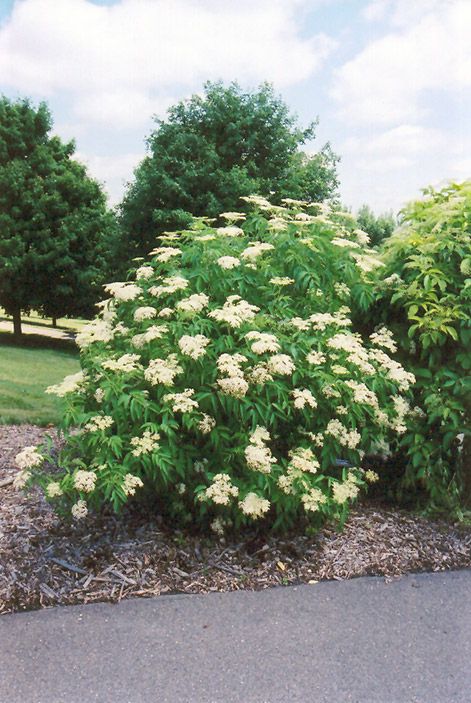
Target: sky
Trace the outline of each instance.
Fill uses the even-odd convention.
[[[237,81],[245,89],[254,89],[264,81],[270,81],[304,126],[319,116],[316,139],[305,146],[313,154],[328,140],[341,159],[339,166],[341,202],[355,210],[367,202],[376,212],[397,211],[409,200],[419,197],[422,187],[471,177],[471,0],[0,0],[0,92],[10,98],[28,97],[35,103],[46,100],[54,117],[54,132],[66,140],[76,139],[77,156],[106,188],[112,204],[119,202],[136,166],[145,154],[145,139],[154,128],[153,115],[163,119],[168,106],[201,91],[205,80]]]

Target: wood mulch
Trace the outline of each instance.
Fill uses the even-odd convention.
[[[157,518],[129,513],[119,516],[101,515],[76,524],[67,523],[56,517],[37,489],[25,495],[12,488],[11,480],[16,471],[13,462],[15,454],[26,445],[38,443],[47,430],[29,425],[17,426],[0,426],[0,614],[55,605],[77,604],[101,601],[119,601],[127,597],[146,597],[175,592],[200,593],[246,589],[257,590],[277,585],[315,582],[325,579],[345,579],[367,575],[380,575],[390,579],[408,572],[433,571],[471,567],[471,528],[427,519],[367,502],[354,507],[342,533],[329,525],[313,536],[297,533],[284,537],[249,533],[232,540],[184,533],[170,529]]]

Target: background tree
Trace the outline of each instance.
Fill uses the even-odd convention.
[[[52,125],[51,115],[46,104],[42,102],[36,110],[28,100],[11,101],[3,97],[0,102],[0,303],[13,318],[15,336],[21,335],[21,313],[34,309],[43,314],[55,318],[65,315],[86,315],[92,312],[104,276],[107,245],[115,230],[114,216],[107,210],[105,197],[98,183],[88,176],[85,167],[71,158],[74,152],[74,142],[64,143],[56,136],[49,135]]]
[[[383,213],[376,216],[369,206],[365,204],[359,210],[357,216],[358,223],[362,230],[368,233],[370,237],[370,242],[371,246],[379,246],[382,241],[390,237],[397,225],[397,221],[392,212]]]
[[[225,210],[241,209],[240,196],[256,193],[270,197],[275,202],[283,197],[305,198],[317,201],[325,200],[335,192],[338,184],[336,170],[337,157],[327,144],[313,157],[301,152],[299,147],[315,137],[315,121],[305,129],[299,127],[296,116],[291,115],[287,106],[269,84],[263,84],[256,92],[243,92],[236,83],[226,87],[219,83],[207,82],[202,96],[195,95],[189,100],[181,101],[170,109],[166,120],[156,120],[157,127],[147,140],[148,153],[136,170],[134,180],[129,186],[121,205],[121,220],[125,249],[129,257],[146,254],[154,246],[156,236],[165,230],[185,227],[190,219],[189,213],[213,217]]]

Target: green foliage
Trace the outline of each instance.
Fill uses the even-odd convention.
[[[20,311],[27,312],[33,308],[45,316],[78,315],[91,314],[102,281],[107,244],[115,226],[111,214],[107,210],[104,196],[98,184],[87,176],[85,167],[72,159],[74,143],[63,144],[58,137],[49,135],[52,125],[50,112],[44,102],[36,109],[26,100],[12,101],[1,97],[0,102],[0,271],[0,303],[9,314],[19,317]]]
[[[370,245],[376,247],[380,245],[383,241],[391,236],[396,226],[396,220],[391,212],[381,214],[376,216],[366,203],[358,210],[357,219],[360,228],[368,234],[370,238]]]
[[[402,213],[403,222],[400,228],[385,244],[382,255],[385,265],[376,315],[393,326],[402,347],[406,364],[416,374],[415,401],[419,408],[414,429],[402,439],[401,448],[406,450],[408,458],[405,486],[420,485],[428,491],[432,507],[441,507],[455,504],[469,477],[465,472],[460,447],[469,440],[470,427],[471,379],[471,181],[460,184],[451,184],[441,190],[427,189],[423,199],[409,204]]]
[[[196,95],[171,107],[165,121],[157,120],[157,127],[148,140],[149,153],[136,170],[134,182],[130,185],[121,206],[121,221],[123,232],[122,260],[144,255],[154,246],[156,236],[166,230],[188,227],[192,215],[214,217],[224,210],[233,210],[239,206],[239,197],[256,191],[277,201],[283,196],[320,202],[331,196],[337,187],[336,163],[338,159],[327,144],[315,155],[309,156],[300,152],[299,147],[314,137],[315,123],[302,130],[283,101],[275,95],[271,86],[265,83],[256,92],[243,92],[236,83],[225,88],[221,83],[206,83],[203,96]]]
[[[212,228],[204,218],[195,219],[191,229],[164,236],[164,241],[132,275],[135,280],[107,285],[112,298],[104,303],[101,315],[78,335],[83,373],[50,390],[66,398],[67,410],[63,426],[66,442],[59,458],[59,472],[52,477],[41,469],[41,457],[30,449],[19,457],[20,482],[39,481],[49,498],[78,518],[108,502],[117,510],[132,495],[151,495],[158,508],[177,525],[193,521],[220,531],[229,524],[236,528],[257,519],[282,529],[301,519],[310,520],[314,527],[327,517],[343,521],[360,488],[377,476],[360,468],[363,455],[376,450],[405,429],[411,376],[383,350],[396,348],[390,334],[383,328],[364,340],[352,327],[350,308],[360,316],[371,302],[370,271],[379,264],[374,252],[359,243],[364,237],[350,214],[288,200],[283,208],[255,196],[246,199],[254,206],[250,214],[224,213],[225,226]]]
[[[0,347],[0,423],[30,423],[45,425],[51,423],[58,424],[63,416],[63,401],[50,395],[45,397],[44,392],[47,387],[60,381],[63,376],[77,372],[80,368],[77,354],[75,350],[68,351],[51,348],[28,348],[8,345]]]

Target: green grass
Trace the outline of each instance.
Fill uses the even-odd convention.
[[[46,346],[15,346],[8,341],[7,345],[0,345],[0,424],[12,424],[31,423],[40,425],[57,424],[61,418],[63,403],[62,399],[44,393],[46,388],[61,381],[64,376],[78,372],[80,368],[77,350],[70,345],[70,349],[63,345],[55,345],[51,339]],[[5,337],[0,341],[6,341]]]
[[[75,332],[80,330],[88,322],[87,320],[71,318],[61,318],[57,320],[57,328]],[[30,315],[22,315],[22,322],[26,324],[30,324],[42,327],[52,327],[52,319],[40,317],[36,312],[32,311]],[[12,321],[11,316],[7,316],[4,309],[0,307],[0,320]]]

